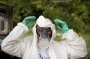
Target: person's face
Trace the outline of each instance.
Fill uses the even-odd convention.
[[[51,39],[52,35],[52,31],[50,27],[41,27],[37,25],[36,26],[36,30],[38,37],[38,41],[39,45],[43,45],[44,46],[48,45],[48,44]]]
[[[50,27],[41,27],[37,25],[36,24],[36,29],[37,35],[40,37],[38,38],[49,39],[49,41],[52,36],[52,31]]]

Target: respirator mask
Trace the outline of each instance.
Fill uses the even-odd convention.
[[[38,37],[38,45],[40,48],[45,49],[49,47],[49,43],[51,39],[52,35],[52,31],[50,27],[41,27],[38,25],[36,25],[36,30]]]

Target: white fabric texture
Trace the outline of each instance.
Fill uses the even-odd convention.
[[[39,56],[40,58],[38,59],[50,59],[49,54],[48,56],[48,51],[47,50],[49,49],[43,49],[39,48]]]
[[[27,26],[21,23],[18,23],[18,24],[11,32],[3,41],[1,45],[1,49],[5,52],[11,55],[17,56],[18,57],[22,57],[22,59],[39,59],[39,51],[37,45],[37,40],[36,27],[37,23],[40,27],[51,27],[52,31],[52,36],[49,46],[48,51],[47,51],[49,55],[50,59],[77,59],[83,57],[87,55],[87,51],[86,44],[83,38],[78,36],[77,33],[74,32],[73,29],[68,30],[66,33],[62,34],[62,38],[63,40],[59,42],[54,41],[54,39],[56,36],[56,34],[55,25],[53,24],[52,23],[49,19],[45,18],[42,16],[40,16],[37,20],[35,25],[32,30],[33,32],[33,36],[25,37],[27,38],[22,38],[22,35],[28,31],[28,30]]]

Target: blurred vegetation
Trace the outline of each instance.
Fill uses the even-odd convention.
[[[66,21],[69,26],[69,28],[70,28],[74,29],[77,33],[81,33],[79,35],[83,36],[85,39],[87,43],[88,48],[88,52],[89,52],[87,56],[84,58],[82,59],[90,59],[90,55],[89,57],[90,51],[90,25],[89,27],[90,23],[90,12],[89,14],[90,10],[90,0],[73,0],[69,2],[59,2],[57,3],[52,1],[54,0],[0,0],[0,3],[7,4],[11,6],[13,6],[13,20],[14,26],[19,22],[21,22],[22,21],[24,17],[31,15],[35,15],[38,19],[38,16],[43,15],[48,18],[53,22],[53,20],[57,18],[62,20]],[[27,33],[28,36],[31,32],[30,30],[29,33]]]

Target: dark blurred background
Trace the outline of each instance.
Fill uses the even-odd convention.
[[[24,17],[33,15],[37,17],[38,19],[38,16],[42,15],[46,17],[47,18],[49,18],[53,23],[53,20],[57,18],[62,20],[66,21],[69,26],[69,28],[75,29],[73,30],[76,31],[79,35],[84,37],[86,41],[88,50],[88,55],[85,57],[80,59],[90,59],[90,0],[0,0],[0,3],[3,4],[10,6],[11,10],[10,8],[11,11],[9,11],[10,13],[8,14],[10,15],[3,18],[8,19],[8,22],[6,22],[10,25],[8,25],[9,29],[6,35],[2,35],[0,36],[2,40],[3,39],[4,39],[13,28],[15,26],[16,26],[17,23],[22,21]],[[11,56],[7,54],[3,53],[5,52],[0,51],[0,59],[4,59],[6,58],[5,55],[10,59],[10,58],[12,59],[14,59],[12,58],[17,59],[17,57]],[[30,32],[25,35],[26,37],[29,33],[30,35]],[[1,13],[0,16],[2,16]],[[7,18],[8,17],[10,18]]]

